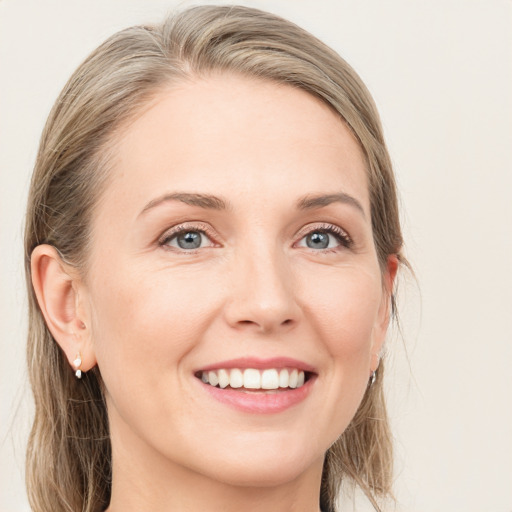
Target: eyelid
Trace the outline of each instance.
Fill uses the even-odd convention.
[[[346,230],[335,224],[322,222],[310,224],[302,228],[296,235],[298,240],[294,245],[298,244],[304,237],[311,233],[316,231],[325,232],[331,234],[339,239],[340,243],[343,247],[350,248],[352,247],[354,242],[351,237]]]
[[[168,229],[158,238],[158,245],[171,249],[172,248],[166,243],[171,239],[183,232],[197,231],[205,234],[212,244],[209,247],[221,246],[217,241],[217,236],[213,229],[207,224],[202,222],[186,221],[188,222],[183,222]],[[176,249],[176,252],[184,252],[191,253],[195,252],[194,250],[182,251]],[[175,250],[173,247],[172,250]]]

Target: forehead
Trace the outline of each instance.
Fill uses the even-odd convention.
[[[365,209],[369,210],[365,162],[362,150],[349,129],[337,114],[323,102],[302,90],[273,82],[228,75],[218,75],[174,85],[159,93],[145,110],[130,124],[119,131],[116,137],[113,166],[113,185],[104,194],[116,201],[124,197],[131,205],[139,205],[167,190],[190,191],[225,195],[230,193],[260,195],[272,200],[272,196],[284,199],[283,191],[299,194],[341,190],[358,196]]]

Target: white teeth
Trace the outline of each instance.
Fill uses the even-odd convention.
[[[289,373],[287,369],[282,369],[279,374],[279,386],[280,388],[284,388],[288,387],[289,381]]]
[[[226,370],[222,369],[218,372],[219,387],[224,388],[228,386],[230,382],[230,378],[228,373]]]
[[[213,371],[209,371],[208,374],[208,379],[209,383],[213,386],[215,386],[217,385],[219,381],[218,377],[217,372]]]
[[[242,387],[244,383],[242,371],[238,369],[232,369],[230,372],[230,386],[233,388],[238,388]]]
[[[201,379],[204,383],[223,388],[230,387],[235,389],[240,388],[255,390],[261,389],[268,390],[276,390],[280,388],[295,388],[303,386],[305,382],[305,375],[304,371],[296,369],[269,369],[261,370],[248,368],[243,370],[234,368],[229,370],[224,369],[205,371],[201,373]]]
[[[243,375],[244,383],[244,387],[248,389],[261,389],[261,375],[259,371],[255,369],[245,369]]]
[[[279,379],[277,370],[273,369],[264,370],[261,376],[261,389],[278,389],[279,385]]]
[[[295,369],[293,369],[289,377],[289,387],[291,388],[295,388],[297,387],[298,375],[298,371]]]

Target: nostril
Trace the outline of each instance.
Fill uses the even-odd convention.
[[[250,325],[256,323],[250,320],[242,320],[238,322],[240,323],[238,324],[246,325]]]

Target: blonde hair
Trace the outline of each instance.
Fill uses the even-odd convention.
[[[204,6],[189,9],[169,18],[162,25],[133,27],[115,34],[90,55],[71,77],[55,104],[43,132],[31,185],[25,231],[25,257],[29,304],[28,362],[35,403],[35,418],[28,445],[26,478],[30,503],[34,511],[96,512],[109,506],[111,484],[111,448],[100,370],[95,368],[76,381],[66,359],[46,326],[31,285],[30,256],[36,245],[45,243],[55,246],[65,261],[86,273],[91,213],[108,179],[108,147],[118,128],[139,113],[160,90],[170,84],[214,72],[229,72],[290,85],[304,90],[326,103],[345,121],[359,142],[366,156],[374,241],[382,269],[389,254],[399,254],[402,245],[394,178],[376,109],[368,91],[353,69],[332,50],[304,30],[281,18],[258,10],[235,6]],[[358,483],[378,511],[378,498],[390,494],[392,475],[392,447],[382,387],[383,367],[381,362],[375,384],[369,387],[351,424],[326,454],[320,500],[324,512],[334,511],[340,484],[344,479]]]

